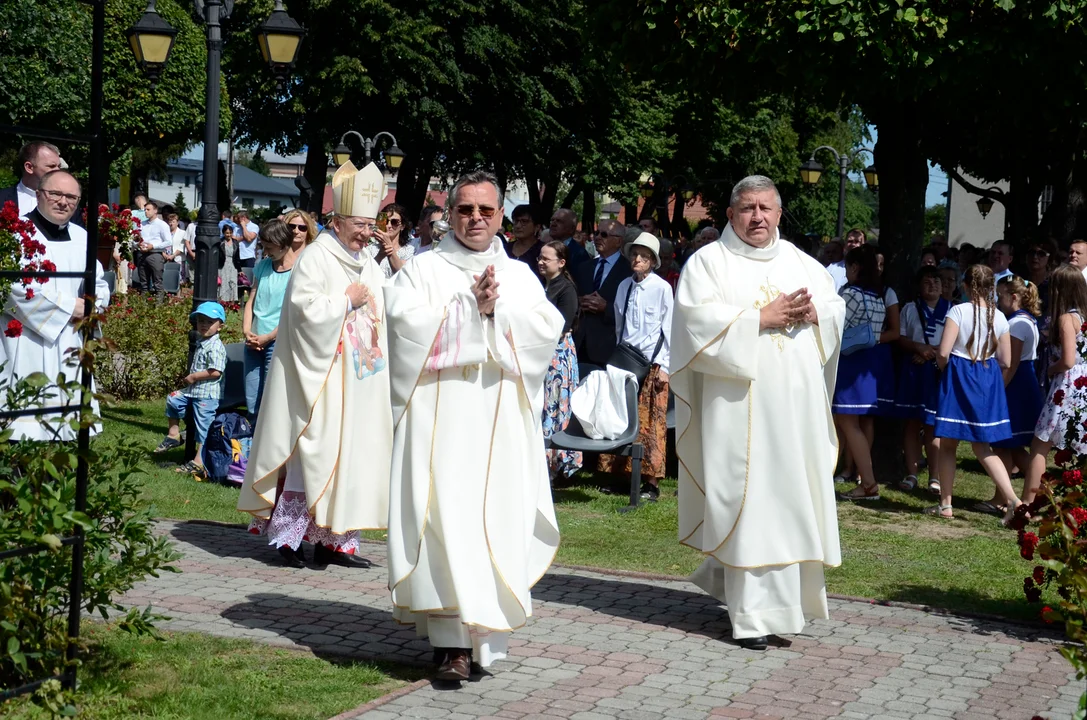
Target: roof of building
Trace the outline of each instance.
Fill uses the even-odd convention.
[[[295,198],[299,193],[292,182],[264,176],[243,165],[234,164],[234,194],[249,194]],[[178,170],[200,174],[203,169],[202,160],[181,158],[169,162],[166,167],[170,170]]]

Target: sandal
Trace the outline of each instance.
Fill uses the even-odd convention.
[[[204,465],[197,463],[194,461],[190,461],[176,468],[176,472],[180,474],[189,474],[193,475],[194,479],[201,482],[207,478],[207,471]]]
[[[982,501],[984,502],[979,502],[972,506],[972,509],[977,512],[993,515],[1002,516],[1006,514],[1006,508],[998,505],[990,501]]]
[[[899,488],[905,491],[912,491],[917,487],[918,479],[916,475],[907,475],[903,480],[899,482]]]
[[[922,512],[927,515],[933,515],[945,519],[953,519],[954,517],[952,505],[941,505],[937,505],[924,508]],[[945,514],[945,511],[952,511],[952,515]]]
[[[1002,521],[1002,525],[1006,528],[1011,528],[1011,523],[1016,514],[1016,510],[1023,505],[1022,501],[1015,504],[1010,504],[1005,512]]]
[[[862,484],[853,490],[837,494],[839,499],[849,501],[876,501],[880,500],[878,484],[873,483],[870,489],[866,487]]]
[[[928,486],[929,492],[938,495],[940,492],[940,483],[938,479],[930,479]]]
[[[834,484],[859,484],[860,480],[856,475],[847,477],[845,474],[837,474],[833,479]]]
[[[156,448],[152,452],[155,454],[160,454],[181,446],[182,444],[182,440],[178,438],[173,438],[167,435]]]

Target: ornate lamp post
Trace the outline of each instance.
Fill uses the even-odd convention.
[[[849,168],[856,159],[863,153],[875,154],[872,150],[865,147],[859,148],[852,152],[840,153],[831,146],[819,146],[812,153],[811,158],[800,167],[801,180],[805,184],[813,186],[818,183],[824,172],[824,167],[815,160],[815,154],[821,150],[827,150],[833,155],[839,166],[839,195],[837,225],[836,235],[841,239],[844,228],[845,202]],[[863,172],[869,191],[878,192],[878,174],[874,165],[869,165]]]
[[[221,61],[223,45],[221,20],[230,16],[234,0],[194,0],[194,11],[205,21],[207,50],[205,109],[206,114],[203,155],[203,189],[195,245],[193,309],[203,301],[217,301],[217,261],[216,250],[219,239],[218,174],[218,155]],[[263,55],[281,86],[293,67],[304,31],[284,10],[282,0],[277,0],[273,13],[258,29],[258,41]],[[160,72],[167,61],[176,31],[155,11],[155,0],[151,0],[143,16],[128,32],[130,43],[146,72]],[[195,432],[187,432],[186,460],[195,457]],[[189,358],[194,354],[198,338],[194,328],[190,333]],[[163,52],[164,39],[167,35],[171,40]],[[187,418],[188,427],[192,427],[191,418]]]
[[[367,138],[355,131],[349,130],[342,136],[340,141],[333,151],[333,158],[337,166],[345,164],[349,160],[359,160],[359,151],[363,152],[360,166],[370,163],[372,156],[372,151],[381,137],[386,136],[391,140],[392,145],[381,152],[391,172],[395,173],[401,165],[406,154],[399,148],[394,136],[388,132],[379,132],[371,138]],[[347,142],[350,137],[354,142],[355,148],[349,146]]]

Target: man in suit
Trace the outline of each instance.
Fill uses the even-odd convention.
[[[42,141],[34,141],[24,145],[20,150],[18,157],[21,174],[20,182],[16,186],[0,189],[0,209],[10,200],[18,205],[19,215],[23,216],[38,207],[36,194],[40,179],[47,173],[61,168],[61,160],[58,148],[53,144]]]
[[[599,256],[593,261],[584,262],[574,268],[573,273],[580,297],[581,318],[574,337],[579,361],[601,366],[605,366],[616,345],[616,322],[614,310],[617,289],[621,282],[632,274],[629,263],[620,251],[625,237],[625,227],[616,220],[602,220],[594,242]]]
[[[573,237],[577,224],[577,220],[572,210],[565,208],[560,208],[554,212],[549,225],[550,240],[563,242],[568,249],[570,258],[568,268],[572,272],[576,268],[590,259],[587,251]]]

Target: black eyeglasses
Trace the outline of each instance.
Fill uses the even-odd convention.
[[[305,224],[297,224],[291,223],[287,225],[293,230],[302,232],[306,232],[308,229]]]
[[[401,220],[393,218],[387,220],[387,225],[390,227],[401,227]]]
[[[1033,249],[1028,254],[1032,257],[1042,257],[1047,258],[1051,255],[1049,252],[1039,249]]]

